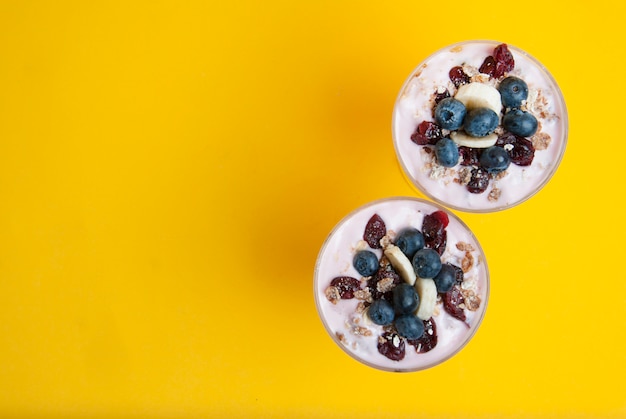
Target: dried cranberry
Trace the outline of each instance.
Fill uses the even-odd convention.
[[[492,77],[494,76],[496,69],[496,61],[493,56],[490,56],[486,57],[482,64],[479,68],[479,72],[485,74],[486,74]]]
[[[379,337],[378,344],[378,350],[381,354],[390,359],[395,361],[399,361],[403,359],[405,355],[405,340],[396,333],[389,332],[385,332]]]
[[[459,146],[459,152],[461,160],[460,164],[464,166],[470,166],[474,165],[475,166],[479,165],[479,161],[481,152],[481,149],[463,146]]]
[[[335,277],[331,282],[331,285],[337,288],[341,298],[344,299],[352,299],[354,296],[354,292],[360,289],[360,281],[355,278],[346,276]]]
[[[450,79],[457,88],[462,84],[466,84],[470,82],[470,77],[464,72],[462,67],[460,66],[454,66],[449,72],[449,77]]]
[[[500,44],[494,48],[493,55],[486,57],[479,69],[480,72],[494,78],[501,78],[504,74],[513,70],[515,65],[514,58],[507,45],[505,44]]]
[[[446,312],[448,312],[450,315],[459,320],[465,322],[466,318],[465,313],[463,308],[459,307],[462,304],[464,304],[464,298],[459,287],[455,285],[450,291],[446,292],[443,296],[443,306]]]
[[[445,229],[444,221],[442,217],[436,215],[437,210],[436,212],[429,214],[425,215],[423,219],[422,228],[422,232],[424,236],[425,241],[433,240],[437,236],[442,234]]]
[[[429,319],[423,321],[424,327],[424,333],[419,339],[411,340],[407,340],[407,342],[415,347],[418,353],[424,353],[428,352],[434,348],[437,344],[437,331],[435,322],[432,317]]]
[[[514,57],[508,48],[507,44],[499,44],[494,50],[493,56],[496,63],[495,71],[494,72],[493,77],[498,78],[502,77],[504,74],[513,70],[515,65]]]
[[[445,251],[447,243],[447,233],[444,229],[443,233],[437,236],[433,240],[425,241],[425,247],[430,248],[436,251],[441,257]]]
[[[429,215],[432,215],[430,216],[436,219],[442,224],[444,228],[448,226],[449,222],[449,217],[447,213],[441,210],[438,210]]]
[[[384,299],[388,301],[392,301],[392,292],[393,291],[389,290],[385,292],[378,291],[378,282],[385,278],[390,278],[394,281],[392,283],[394,286],[400,284],[402,281],[398,273],[395,271],[390,263],[385,263],[383,258],[381,261],[381,266],[377,272],[368,280],[367,287],[369,288],[371,296],[375,299]]]
[[[435,104],[437,104],[442,100],[451,96],[449,91],[447,90],[449,89],[446,89],[442,92],[437,91],[434,98]]]
[[[442,255],[445,250],[447,239],[447,235],[445,228],[449,221],[447,214],[442,211],[436,211],[431,214],[425,215],[422,226],[422,233],[424,237],[425,246],[437,251],[439,255]]]
[[[500,136],[495,144],[502,147],[508,144],[512,145],[513,149],[506,149],[513,163],[520,166],[529,166],[534,159],[535,149],[531,141],[523,137],[512,134],[507,132]]]
[[[415,131],[411,136],[412,141],[419,145],[433,145],[437,143],[437,141],[443,137],[441,129],[436,123],[428,121],[422,121],[417,127]]]
[[[471,174],[470,180],[466,187],[469,192],[477,194],[483,193],[487,188],[490,180],[489,175],[486,170],[479,167],[472,169]]]
[[[382,247],[380,241],[386,234],[386,227],[384,222],[378,214],[374,214],[367,223],[364,232],[363,239],[367,242],[370,247],[374,249],[378,249]]]

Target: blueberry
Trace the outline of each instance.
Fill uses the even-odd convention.
[[[452,265],[448,264],[443,264],[440,271],[433,279],[439,293],[444,293],[448,291],[453,287],[456,282],[456,270]]]
[[[371,276],[377,271],[379,266],[379,262],[377,256],[372,252],[367,250],[363,250],[356,253],[353,259],[353,265],[359,274],[365,277]]]
[[[392,323],[395,317],[395,313],[392,305],[388,301],[381,299],[372,302],[368,309],[367,313],[369,317],[375,324],[379,325],[384,326],[388,325]]]
[[[499,126],[499,117],[497,113],[491,109],[487,108],[476,108],[467,112],[464,122],[463,127],[467,134],[474,137],[483,137],[493,132]]]
[[[419,304],[419,296],[413,286],[406,283],[401,283],[392,289],[392,295],[393,305],[396,313],[401,314],[410,313],[416,310]]]
[[[413,314],[405,314],[395,319],[394,323],[398,334],[406,338],[411,340],[418,339],[423,335],[424,331],[424,325],[423,321]]]
[[[438,163],[442,166],[447,167],[451,167],[455,166],[458,162],[459,158],[459,151],[456,143],[449,138],[443,138],[438,141],[435,146],[435,153]]]
[[[440,101],[435,108],[435,119],[439,126],[445,129],[453,131],[453,130],[457,130],[462,127],[463,120],[466,114],[466,109],[463,103],[458,100],[451,97],[449,97]]]
[[[528,96],[528,87],[525,81],[516,77],[510,76],[502,80],[498,88],[501,95],[501,101],[504,107],[509,108],[518,108]]]
[[[434,250],[427,247],[416,252],[412,260],[413,267],[418,277],[423,278],[434,278],[439,272],[442,266],[439,254]]]
[[[409,259],[413,257],[416,252],[424,247],[424,238],[422,233],[418,230],[414,228],[410,227],[401,231],[398,235],[396,239],[395,244]]]
[[[508,153],[504,148],[497,146],[492,146],[485,149],[482,153],[480,157],[479,163],[487,172],[492,174],[501,172],[507,169],[510,163],[510,157]]]
[[[537,131],[538,125],[537,119],[532,114],[528,112],[517,109],[515,109],[506,113],[503,118],[502,122],[503,128],[513,134],[523,137],[530,137]]]

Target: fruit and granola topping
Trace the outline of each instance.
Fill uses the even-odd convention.
[[[463,43],[438,51],[419,66],[407,80],[400,93],[394,109],[393,129],[394,143],[402,168],[416,187],[429,196],[453,208],[474,211],[486,211],[504,209],[519,203],[531,196],[549,180],[562,158],[567,137],[567,114],[561,93],[554,81],[541,64],[525,53],[504,43],[478,41]]]
[[[352,266],[361,276],[361,280],[342,274],[330,279],[324,294],[332,305],[347,304],[341,301],[355,299],[360,300],[355,310],[346,312],[345,325],[349,332],[360,339],[374,339],[377,352],[391,361],[401,362],[409,356],[407,352],[423,356],[435,349],[441,340],[437,333],[451,333],[450,321],[463,322],[463,329],[467,329],[465,313],[480,310],[482,299],[472,291],[472,305],[463,306],[464,298],[460,288],[471,290],[476,286],[476,278],[467,281],[461,266],[465,257],[458,256],[454,259],[447,251],[447,231],[450,221],[448,214],[440,209],[421,215],[421,228],[409,225],[396,231],[388,229],[382,217],[374,212],[363,228],[362,241],[355,235],[352,249],[345,249],[346,252],[353,252]],[[454,250],[466,256],[477,250],[473,245],[460,241],[454,243]],[[347,347],[358,346],[359,340],[352,341],[342,332],[340,341]],[[437,323],[445,313],[451,316],[443,329],[437,327]],[[449,342],[450,338],[446,337],[444,341]]]
[[[467,166],[474,166],[473,179],[466,183],[468,191],[472,193],[484,193],[487,189],[492,175],[506,170],[511,162],[515,164],[530,165],[534,156],[534,149],[528,139],[536,133],[538,128],[537,118],[529,111],[521,109],[528,99],[528,85],[523,79],[513,76],[502,78],[515,68],[515,61],[506,44],[500,44],[494,50],[493,56],[488,56],[479,71],[490,76],[491,83],[496,80],[495,86],[486,82],[472,81],[469,75],[465,74],[462,66],[455,66],[449,71],[450,80],[457,89],[454,95],[439,101],[434,100],[434,121],[421,121],[412,137],[413,141],[422,146],[431,146],[431,141],[437,139],[434,148],[435,159],[438,164],[445,167],[453,167],[459,164],[460,156],[464,155],[461,164]],[[511,135],[525,142],[514,153],[515,147],[506,146]],[[524,158],[512,158],[518,154],[522,146]],[[465,148],[460,152],[459,147]]]

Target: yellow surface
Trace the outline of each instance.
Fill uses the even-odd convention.
[[[199,418],[210,417],[443,418],[533,417],[626,418],[626,292],[624,196],[624,92],[623,2],[604,0],[563,4],[540,1],[484,3],[450,1],[436,2],[235,1],[231,2],[97,1],[58,2],[8,1],[0,2],[0,418]],[[472,342],[449,362],[418,374],[381,373],[356,363],[334,345],[316,315],[312,290],[313,265],[326,234],[350,210],[379,197],[415,194],[399,171],[391,141],[391,112],[398,89],[417,63],[435,50],[459,40],[493,38],[523,48],[542,61],[560,83],[570,112],[569,146],[558,173],[543,191],[522,206],[495,214],[460,214],[475,232],[486,252],[492,273],[491,298],[484,323]]]

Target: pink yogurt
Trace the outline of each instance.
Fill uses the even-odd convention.
[[[374,368],[390,371],[416,371],[434,366],[453,356],[468,343],[478,328],[485,312],[489,293],[489,274],[484,254],[477,240],[465,224],[457,217],[436,204],[416,198],[387,198],[370,203],[348,214],[332,231],[322,247],[316,263],[314,279],[314,292],[318,312],[327,331],[340,348],[357,360]],[[448,262],[460,267],[467,252],[457,248],[457,243],[469,244],[474,249],[470,252],[474,263],[465,274],[461,288],[471,290],[480,298],[480,307],[473,312],[465,308],[466,321],[462,322],[448,314],[443,308],[442,303],[438,302],[433,319],[436,323],[438,343],[430,352],[418,353],[413,345],[406,344],[406,355],[402,361],[393,361],[378,352],[378,338],[383,332],[383,328],[370,321],[366,313],[358,312],[359,299],[343,299],[334,304],[324,294],[332,279],[338,276],[350,276],[364,281],[351,264],[356,251],[364,248],[374,251],[380,259],[383,250],[372,250],[363,240],[364,229],[371,216],[377,213],[384,221],[390,238],[406,227],[421,229],[424,216],[439,210],[448,213],[449,221],[447,228],[447,246],[441,258],[443,263]],[[362,332],[354,333],[354,325],[366,328],[372,334],[365,336]]]
[[[507,45],[515,60],[515,69],[508,74],[523,79],[528,85],[530,110],[540,123],[541,132],[550,136],[549,146],[543,150],[537,150],[532,164],[526,167],[511,164],[503,178],[493,182],[485,193],[471,194],[464,185],[456,182],[454,173],[462,167],[458,165],[442,176],[442,171],[427,164],[432,160],[422,146],[413,143],[410,138],[419,123],[426,120],[433,121],[433,92],[446,87],[452,95],[457,90],[447,75],[452,67],[464,65],[476,71],[499,43],[491,41],[470,41],[449,46],[436,52],[419,65],[410,75],[401,89],[394,108],[392,127],[395,150],[403,171],[413,186],[431,198],[448,207],[467,212],[486,212],[502,210],[519,204],[532,196],[546,184],[555,172],[562,158],[566,145],[568,124],[566,107],[560,89],[548,71],[535,59],[520,49]],[[494,185],[501,195],[495,201],[489,193]],[[485,80],[486,83],[496,86],[497,80]]]

